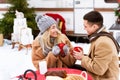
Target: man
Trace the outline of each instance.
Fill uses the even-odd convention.
[[[103,17],[99,12],[95,11],[92,11],[84,15],[83,20],[84,18],[84,27],[88,34],[89,39],[91,43],[90,50],[88,54],[88,56],[85,56],[83,52],[84,51],[78,52],[74,51],[74,53],[73,53],[75,58],[79,60],[81,60],[81,66],[87,70],[88,72],[89,73],[90,73],[94,80],[119,80],[119,66],[118,53],[119,49],[118,45],[114,39],[110,34],[106,32],[105,27],[103,25]]]

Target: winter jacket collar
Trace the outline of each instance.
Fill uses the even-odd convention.
[[[93,42],[94,41],[101,36],[106,36],[112,39],[117,49],[118,53],[120,52],[120,47],[118,43],[114,38],[113,35],[105,31],[105,27],[100,28],[97,32],[96,32],[93,34],[88,36],[90,42]]]
[[[95,37],[99,36],[97,34],[103,31],[104,29],[105,31],[105,27],[104,26],[100,28],[96,31],[96,32],[90,35],[88,35],[89,41],[91,42],[97,38]]]

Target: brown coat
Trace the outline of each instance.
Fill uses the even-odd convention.
[[[76,61],[74,57],[72,55],[71,56],[69,52],[64,58],[59,56],[60,57],[56,56],[58,57],[54,56],[54,55],[50,50],[47,56],[43,55],[42,47],[41,46],[39,42],[39,36],[37,36],[33,42],[32,47],[32,61],[34,65],[37,70],[39,69],[39,67],[38,63],[43,60],[46,60],[47,62],[47,67],[49,68],[53,68],[60,67],[58,68],[65,67],[72,67],[70,66],[74,65],[75,61]],[[71,46],[69,39],[63,34],[59,37],[63,38],[61,39],[64,40],[63,42],[69,45],[70,48],[72,48],[72,44]]]
[[[119,75],[119,64],[118,55],[115,44],[114,44],[112,40],[106,36],[102,36],[100,37],[91,43],[90,52],[89,51],[89,56],[85,56],[82,58],[81,65],[83,67],[93,76],[94,80],[120,80],[118,79]]]

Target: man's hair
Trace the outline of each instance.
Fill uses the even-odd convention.
[[[96,24],[100,27],[104,26],[103,25],[103,16],[97,11],[90,11],[92,12],[88,12],[88,13],[84,15],[83,19],[86,20],[91,23]]]

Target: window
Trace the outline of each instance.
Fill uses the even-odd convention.
[[[120,0],[103,0],[107,3],[116,3]]]

